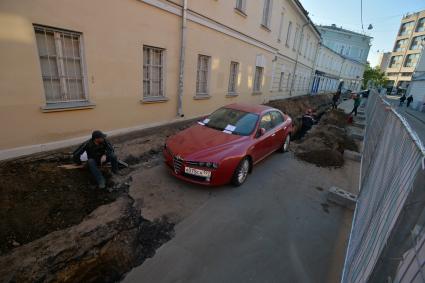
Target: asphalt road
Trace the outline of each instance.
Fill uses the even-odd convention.
[[[290,152],[286,154],[275,154],[257,166],[244,185],[237,188],[227,188],[221,189],[176,226],[176,234],[174,238],[159,248],[153,258],[147,260],[141,266],[134,268],[122,282],[311,282],[339,282],[353,212],[331,204],[326,203],[326,191],[330,186],[335,185],[353,192],[357,192],[357,183],[359,163],[349,161],[342,169],[325,169],[296,160]],[[157,170],[166,172],[164,167]]]

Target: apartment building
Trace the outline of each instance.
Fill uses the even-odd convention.
[[[390,62],[391,56],[391,52],[383,52],[379,54],[377,68],[378,66],[381,71],[385,71],[388,67]]]
[[[310,93],[321,35],[309,18],[307,12],[297,0],[231,0],[227,1],[205,0],[190,1],[178,0],[126,0],[58,1],[50,0],[28,1],[2,0],[0,4],[0,59],[2,63],[0,70],[2,100],[0,104],[0,122],[2,133],[0,144],[0,159],[73,145],[82,141],[95,129],[101,129],[111,135],[121,134],[149,127],[201,116],[209,113],[221,106],[234,102],[263,103],[271,100]]]
[[[386,73],[389,79],[389,84],[396,87],[407,88],[412,78],[412,75],[419,60],[422,46],[425,41],[425,10],[407,15],[402,18],[400,26],[391,55],[391,57]]]

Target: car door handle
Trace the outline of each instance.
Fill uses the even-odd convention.
[[[273,132],[272,137],[276,135],[276,133],[274,133]]]

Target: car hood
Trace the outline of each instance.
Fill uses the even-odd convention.
[[[230,134],[204,126],[197,124],[176,134],[167,139],[166,144],[173,154],[181,156],[184,160],[203,161],[217,161],[218,155],[222,154],[235,147],[241,142],[249,138],[250,137]]]

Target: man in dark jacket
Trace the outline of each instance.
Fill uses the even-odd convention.
[[[413,100],[413,96],[411,95],[410,94],[407,98],[407,107],[408,109]]]
[[[308,109],[304,115],[302,117],[302,124],[300,134],[300,138],[302,138],[306,133],[306,132],[310,130],[314,124],[316,122],[314,118],[312,109]]]
[[[90,171],[95,178],[98,185],[101,189],[106,187],[105,179],[98,167],[103,165],[104,163],[111,162],[112,171],[115,175],[118,171],[118,161],[113,148],[112,144],[106,140],[106,135],[100,131],[98,129],[92,133],[92,138],[79,146],[73,153],[73,159],[77,164],[81,164],[81,156],[85,151],[88,159],[87,164]]]

